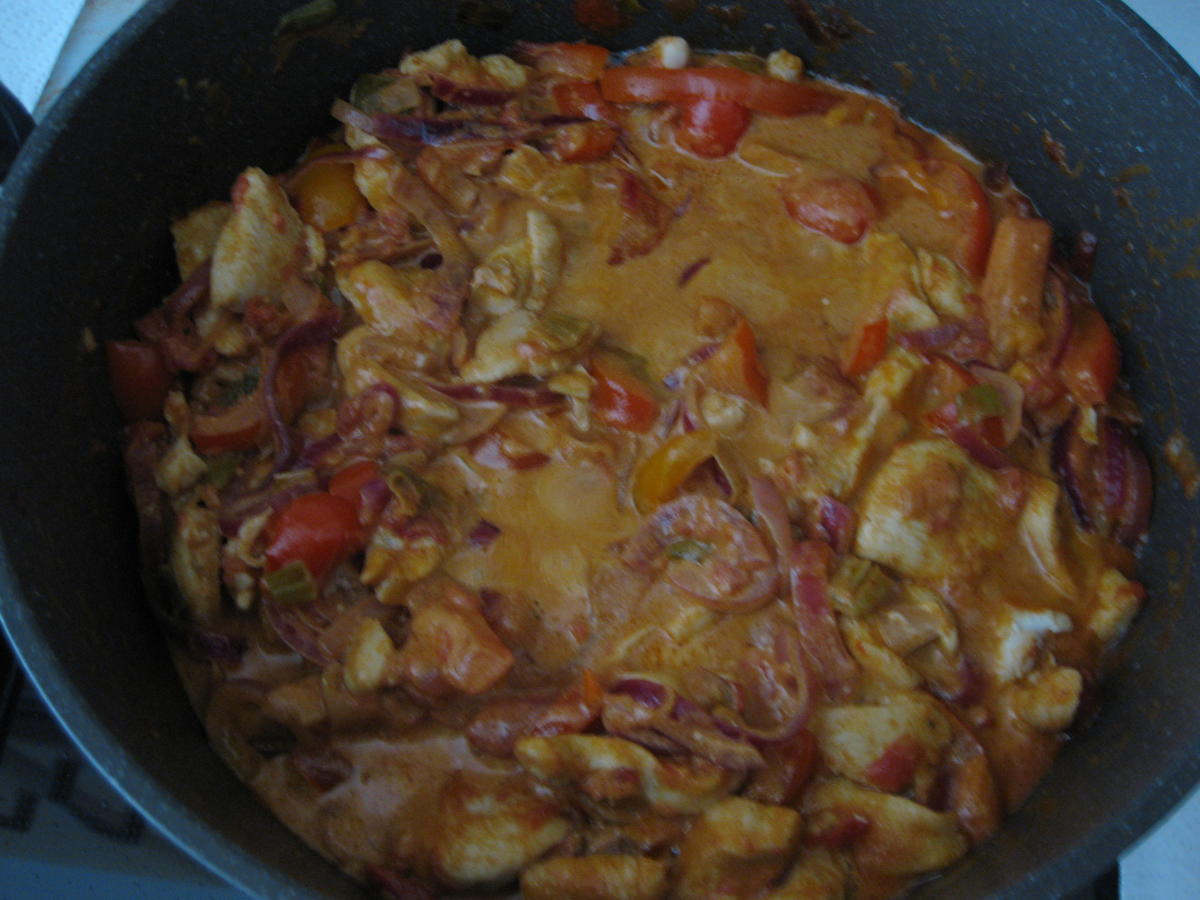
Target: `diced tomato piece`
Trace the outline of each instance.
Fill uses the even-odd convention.
[[[567,43],[563,42],[545,43],[522,42],[516,48],[517,58],[540,72],[583,82],[595,82],[602,76],[608,64],[610,51],[604,47],[587,43]]]
[[[341,470],[332,477],[329,484],[329,492],[336,497],[341,497],[354,505],[360,522],[365,528],[370,528],[378,521],[390,497],[390,493],[384,480],[382,471],[378,463],[373,460],[360,460]]]
[[[295,559],[303,562],[312,576],[319,581],[336,565],[359,545],[361,538],[357,509],[350,501],[329,493],[316,492],[298,497],[268,522],[265,532],[267,545],[265,571],[273,572]]]
[[[1120,365],[1119,348],[1108,325],[1098,310],[1090,305],[1077,305],[1074,311],[1073,330],[1060,367],[1061,378],[1072,398],[1080,405],[1096,405],[1106,402],[1115,383]]]
[[[601,91],[606,100],[628,103],[683,102],[695,99],[730,101],[751,110],[771,115],[790,116],[825,113],[839,102],[838,95],[809,83],[796,83],[779,80],[733,68],[715,67],[673,69],[634,66],[609,68],[601,79]]]
[[[118,407],[128,422],[162,419],[163,406],[172,383],[172,377],[157,345],[135,340],[106,341],[106,353],[110,381]]]
[[[768,377],[760,358],[754,333],[748,322],[743,318],[739,318],[738,323],[704,365],[706,380],[712,387],[731,393],[765,406],[768,395]]]
[[[612,151],[618,136],[615,128],[602,122],[572,123],[556,130],[550,149],[551,155],[564,162],[589,162],[604,158]]]
[[[580,117],[615,125],[618,119],[616,108],[604,100],[597,85],[589,82],[567,82],[554,85],[552,92],[559,113],[565,116]]]
[[[648,431],[657,421],[659,406],[651,387],[631,371],[628,365],[618,355],[601,351],[594,354],[589,367],[589,373],[597,380],[591,398],[593,407],[602,421],[609,426],[641,433]]]
[[[680,104],[681,116],[676,136],[682,146],[699,156],[707,158],[718,158],[726,156],[733,151],[750,123],[750,111],[736,102],[719,100],[697,99]]]
[[[852,335],[847,347],[842,366],[843,373],[849,376],[861,375],[873,368],[883,357],[887,348],[889,324],[886,317],[860,324]]]
[[[798,223],[842,243],[856,243],[879,216],[878,207],[871,190],[860,181],[846,176],[835,176],[827,178],[810,179],[794,177],[784,179],[780,185],[781,197],[789,216]]]
[[[985,270],[993,227],[988,198],[979,182],[967,169],[956,163],[941,159],[925,158],[885,164],[875,169],[886,213],[893,219],[889,224],[910,242],[950,257],[974,278],[982,277]],[[914,200],[924,205],[926,210],[915,209],[904,202]]]
[[[869,764],[864,773],[872,785],[885,792],[894,793],[902,791],[911,783],[918,765],[923,755],[923,749],[919,742],[910,735],[903,735],[888,745],[880,756]]]

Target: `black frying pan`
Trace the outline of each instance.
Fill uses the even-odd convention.
[[[278,825],[210,751],[173,672],[138,579],[133,517],[125,496],[117,449],[118,420],[101,360],[87,340],[128,335],[128,323],[174,287],[168,226],[171,216],[226,192],[237,173],[250,162],[277,171],[288,168],[309,135],[328,129],[327,106],[359,73],[394,64],[400,53],[458,35],[479,53],[501,50],[514,41],[589,37],[557,0],[341,0],[340,19],[302,40],[272,36],[279,18],[295,0],[178,2],[154,0],[97,55],[31,138],[10,172],[0,207],[0,424],[0,616],[17,653],[70,734],[144,813],[197,858],[252,893],[273,897],[357,897],[359,890]],[[840,0],[857,24],[846,41],[818,46],[790,11],[824,4],[777,0],[698,8],[680,20],[652,0],[623,30],[600,37],[615,48],[639,45],[664,32],[683,34],[694,45],[767,51],[780,44],[800,50],[819,71],[899,98],[910,117],[957,136],[984,160],[1003,160],[1064,237],[1086,228],[1101,236],[1094,290],[1123,342],[1128,380],[1147,417],[1142,434],[1158,479],[1155,518],[1142,569],[1151,597],[1104,685],[1100,718],[1066,748],[1050,776],[998,837],[919,893],[919,897],[1055,896],[1092,878],[1179,800],[1200,777],[1200,613],[1191,574],[1198,564],[1195,504],[1187,498],[1159,448],[1176,432],[1200,445],[1200,343],[1193,216],[1200,210],[1200,81],[1162,41],[1115,0]],[[1065,148],[1065,162],[1047,155],[1047,135]]]

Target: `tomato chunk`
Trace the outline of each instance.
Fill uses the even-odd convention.
[[[706,379],[712,387],[731,393],[765,406],[768,394],[768,377],[760,359],[753,330],[745,319],[739,319],[738,323],[705,364]]]
[[[1108,325],[1096,308],[1086,305],[1077,305],[1074,311],[1074,326],[1061,365],[1061,378],[1072,398],[1081,405],[1096,405],[1106,401],[1115,383],[1120,365],[1119,348]]]
[[[982,277],[986,266],[992,233],[992,219],[987,197],[978,180],[963,166],[945,159],[925,158],[885,164],[874,170],[891,227],[910,242],[950,257],[974,278]]]
[[[733,151],[750,123],[750,111],[736,102],[719,100],[697,99],[681,103],[681,117],[676,138],[682,146],[699,156],[706,158],[718,158],[726,156]]]
[[[787,178],[780,185],[780,193],[789,216],[798,223],[842,243],[856,243],[878,217],[878,207],[870,189],[858,180],[844,176],[814,179]]]
[[[110,380],[118,406],[126,420],[130,422],[161,418],[164,404],[172,382],[172,378],[157,345],[134,340],[106,341],[106,354]]]
[[[299,497],[269,520],[266,530],[267,545],[265,571],[272,572],[295,560],[303,562],[312,576],[319,581],[335,566],[359,545],[361,537],[357,510],[352,502],[330,493],[316,492]]]
[[[593,356],[589,369],[596,382],[591,398],[594,409],[602,421],[610,426],[640,433],[648,431],[658,418],[659,406],[650,385],[633,373],[627,363],[618,354],[599,352]]]
[[[843,372],[848,376],[855,376],[863,374],[875,366],[884,355],[888,340],[889,323],[886,317],[860,324],[852,335],[843,360]]]

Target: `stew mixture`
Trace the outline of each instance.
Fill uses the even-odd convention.
[[[892,897],[984,842],[1041,777],[1090,697],[1103,652],[1124,632],[1144,593],[1131,574],[1149,514],[1149,469],[1130,432],[1137,414],[1119,384],[1117,344],[1077,274],[1056,259],[1050,226],[995,166],[988,170],[875,97],[807,77],[795,55],[699,54],[671,36],[621,59],[588,44],[519,45],[510,56],[472,57],[458,40],[406,56],[397,68],[362,77],[332,111],[340,126],[282,176],[245,169],[227,201],[205,204],[172,225],[182,285],[107,352],[117,399],[130,422],[126,458],[151,580],[169,585],[159,610],[174,636],[176,661],[215,748],[287,826],[345,869],[397,898],[520,893],[529,900]]]

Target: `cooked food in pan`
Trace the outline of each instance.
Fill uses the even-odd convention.
[[[1104,653],[1124,632],[1144,596],[1132,572],[1150,507],[1149,469],[1130,432],[1137,414],[1118,382],[1119,351],[1084,282],[1056,258],[1050,226],[1006,179],[869,94],[807,77],[797,56],[700,53],[669,36],[622,58],[590,44],[521,44],[508,56],[473,57],[458,40],[405,56],[396,68],[362,77],[332,111],[338,125],[284,174],[246,168],[225,201],[200,206],[172,225],[182,285],[107,350],[118,403],[130,421],[126,457],[151,582],[185,682],[216,749],[281,820],[321,853],[393,897],[512,895],[533,899],[888,898],[963,857],[1027,797],[1088,705]]]

